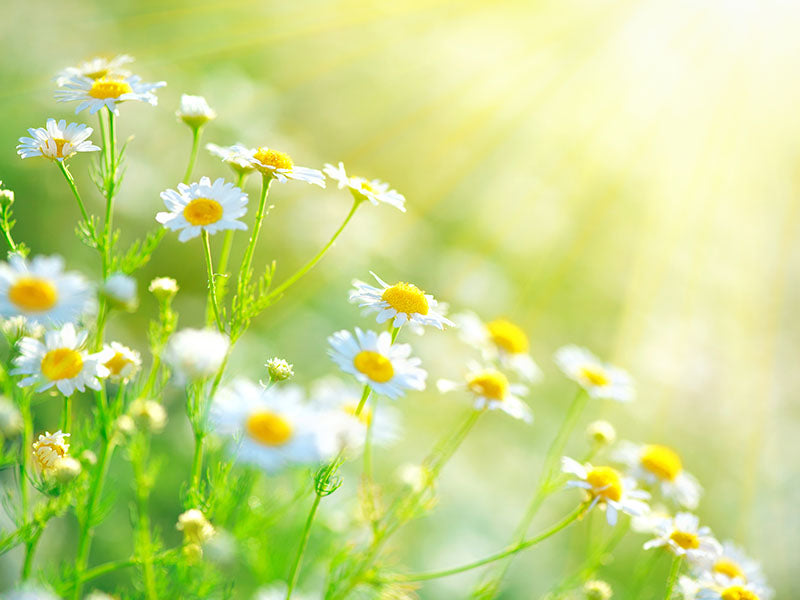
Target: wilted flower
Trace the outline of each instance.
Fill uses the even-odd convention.
[[[583,590],[586,600],[610,600],[614,594],[609,584],[604,581],[598,580],[591,580],[584,583]]]
[[[634,396],[633,383],[628,373],[616,367],[602,363],[599,359],[586,349],[571,345],[560,348],[555,355],[555,361],[564,374],[584,388],[591,397],[603,399],[610,399],[622,402],[630,402]]]
[[[528,388],[520,384],[512,384],[504,373],[492,367],[486,367],[476,364],[470,364],[463,382],[456,382],[444,379],[437,380],[437,389],[443,393],[459,390],[469,391],[475,397],[474,406],[476,410],[500,410],[513,417],[528,422],[532,422],[533,415],[529,407],[521,400],[521,396],[527,394]]]
[[[66,456],[57,460],[52,470],[53,477],[61,483],[67,483],[73,480],[79,476],[82,470],[82,465],[78,460],[70,456]]]
[[[15,405],[5,396],[0,396],[0,435],[9,438],[14,437],[21,432],[24,425],[21,414]]]
[[[68,456],[69,452],[69,444],[67,439],[70,435],[59,430],[51,434],[46,431],[45,434],[40,434],[37,441],[32,444],[34,462],[41,472],[46,475],[52,474],[55,470],[59,461],[63,458]]]

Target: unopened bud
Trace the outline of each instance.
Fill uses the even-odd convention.
[[[271,381],[283,381],[289,379],[294,375],[293,366],[283,359],[276,357],[267,361],[265,365],[268,371]]]
[[[172,299],[177,294],[179,287],[175,279],[167,277],[159,277],[154,279],[153,279],[149,285],[148,290],[160,301],[167,301]]]
[[[608,583],[598,580],[593,580],[585,582],[583,590],[586,600],[608,600],[613,596],[613,592]]]
[[[208,104],[204,97],[184,94],[181,97],[180,107],[176,114],[181,120],[193,129],[196,129],[204,125],[211,120],[216,119],[216,113]]]
[[[134,401],[131,405],[128,412],[139,429],[152,433],[159,433],[164,429],[167,419],[167,414],[163,406],[159,403],[153,400],[146,400],[141,398]]]
[[[67,456],[57,461],[54,468],[53,475],[58,482],[63,483],[67,483],[73,480],[79,476],[82,470],[81,463],[73,457]]]
[[[133,435],[136,431],[136,426],[135,422],[131,416],[127,415],[122,415],[117,418],[116,423],[116,427],[118,431],[124,435],[128,436]]]
[[[613,444],[616,439],[616,431],[612,424],[607,421],[602,420],[598,420],[588,424],[586,431],[586,435],[593,444],[605,446]]]

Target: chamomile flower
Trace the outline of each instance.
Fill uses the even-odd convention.
[[[211,421],[215,430],[220,434],[233,436],[239,442],[234,454],[237,460],[258,466],[269,472],[274,472],[292,464],[315,464],[331,456],[337,449],[336,432],[329,429],[326,420],[320,417],[320,413],[302,402],[302,396],[297,388],[272,386],[267,390],[245,379],[237,379],[232,384],[219,390],[213,400],[211,411]]]
[[[62,89],[55,92],[56,101],[65,102],[77,101],[76,114],[88,108],[91,114],[95,114],[104,107],[118,115],[118,104],[124,101],[135,100],[157,105],[157,97],[152,91],[166,85],[166,82],[146,83],[142,82],[140,77],[133,75],[122,77],[106,76],[95,79],[79,75],[75,75],[64,81],[61,85]]]
[[[465,312],[454,317],[458,326],[461,338],[467,343],[480,350],[485,361],[498,361],[505,368],[513,371],[526,380],[532,382],[541,379],[542,372],[529,353],[530,345],[528,337],[522,328],[505,318],[498,318],[484,323],[475,313]]]
[[[260,147],[254,150],[248,149],[238,157],[248,161],[251,166],[266,176],[271,176],[280,183],[284,183],[289,180],[295,180],[302,181],[325,188],[325,177],[321,171],[309,168],[296,166],[288,154],[264,147]]]
[[[103,284],[100,291],[110,302],[112,306],[133,312],[138,307],[138,285],[136,280],[132,277],[121,272],[117,272],[110,275]]]
[[[63,258],[56,256],[36,256],[30,261],[15,253],[9,259],[8,263],[0,262],[0,316],[8,318],[18,316],[25,317],[31,324],[58,325],[79,320],[84,314],[92,310],[94,306],[94,300],[88,281],[81,275],[74,272],[64,272]]]
[[[381,203],[386,203],[405,213],[405,197],[380,180],[368,180],[362,177],[348,176],[341,161],[337,167],[331,164],[325,164],[324,173],[336,181],[339,189],[348,188],[356,199],[366,199],[376,206]]]
[[[684,470],[680,456],[670,447],[658,444],[636,444],[629,442],[621,442],[614,455],[614,459],[627,465],[631,468],[631,475],[651,486],[658,487],[663,495],[676,501],[685,508],[694,509],[698,506],[702,489],[696,478]]]
[[[730,541],[722,542],[721,551],[713,556],[702,559],[697,566],[698,575],[719,585],[725,587],[744,582],[759,588],[762,600],[772,596],[772,591],[768,586],[763,572],[759,563],[748,556],[745,551]]]
[[[709,527],[699,527],[699,518],[694,514],[684,512],[676,514],[674,518],[661,519],[653,523],[655,538],[645,543],[643,547],[647,549],[665,547],[678,556],[685,556],[693,564],[708,560],[721,553],[721,546],[711,533]]]
[[[364,441],[367,426],[371,425],[372,443],[377,446],[386,446],[398,440],[402,431],[399,411],[385,403],[368,402],[357,417],[355,414],[363,391],[357,387],[346,383],[335,377],[326,377],[313,383],[310,392],[310,397],[312,404],[328,410],[337,412],[345,416],[347,422],[353,430],[353,437],[356,444]]]
[[[205,98],[201,96],[183,94],[181,97],[179,110],[176,112],[176,116],[186,124],[194,129],[198,128],[217,117],[216,113],[208,104]]]
[[[492,367],[483,367],[477,364],[471,364],[463,382],[458,382],[442,379],[437,382],[437,387],[440,392],[444,393],[457,390],[463,390],[471,392],[475,398],[474,406],[476,410],[501,410],[513,417],[530,423],[534,419],[531,410],[521,399],[528,391],[527,387],[523,385],[510,383],[506,375],[502,372]]]
[[[229,146],[220,146],[212,143],[208,143],[205,148],[213,155],[219,158],[239,175],[248,175],[256,170],[248,156],[256,152],[239,143]]]
[[[113,342],[105,345],[102,354],[102,364],[108,371],[108,378],[114,381],[128,381],[139,371],[142,363],[140,353],[129,348],[117,342]]]
[[[364,308],[369,312],[377,312],[377,323],[383,323],[391,319],[393,327],[400,327],[407,323],[432,326],[441,330],[446,326],[455,326],[452,322],[436,311],[437,302],[432,295],[426,293],[413,284],[404,282],[399,282],[393,285],[386,283],[373,272],[371,273],[381,287],[376,287],[358,280],[353,281],[354,288],[349,297],[350,301]]]
[[[555,355],[555,361],[564,374],[578,383],[591,397],[603,399],[610,399],[622,402],[628,402],[633,400],[634,394],[633,383],[627,372],[616,367],[603,363],[588,350],[572,345],[560,348]]]
[[[696,600],[767,600],[770,596],[764,594],[759,587],[752,584],[733,584],[725,587],[714,584],[710,582],[699,582]]]
[[[562,457],[562,472],[574,475],[579,479],[567,482],[567,487],[576,487],[585,490],[591,502],[589,509],[599,505],[606,510],[607,522],[612,526],[616,524],[620,511],[633,516],[643,515],[649,510],[646,501],[650,495],[645,491],[636,489],[636,485],[633,479],[625,477],[617,470],[608,466],[593,466],[587,463],[582,464],[568,457]]]
[[[75,67],[68,67],[59,72],[55,79],[58,86],[62,86],[75,76],[84,77],[94,80],[105,78],[122,79],[128,77],[132,74],[122,66],[133,62],[134,58],[128,55],[123,54],[110,59],[103,57],[96,57],[90,60],[82,62]]]
[[[168,344],[163,358],[176,372],[180,380],[197,380],[215,375],[220,368],[227,354],[230,344],[229,338],[224,334],[208,329],[203,330],[188,328],[180,331],[173,335]]]
[[[218,178],[212,183],[208,177],[202,177],[200,181],[187,185],[182,183],[178,185],[177,190],[171,189],[166,190],[160,194],[169,212],[159,212],[156,216],[156,220],[172,231],[180,231],[178,241],[185,242],[200,235],[203,230],[211,234],[224,230],[246,230],[247,226],[239,220],[247,211],[248,195],[232,183],[226,183],[223,178]]]
[[[103,353],[88,354],[84,348],[88,335],[87,331],[77,332],[73,324],[69,323],[60,328],[46,332],[43,342],[33,338],[22,338],[18,343],[19,355],[13,361],[16,368],[10,372],[15,375],[27,375],[17,384],[21,387],[36,385],[36,392],[42,392],[55,386],[65,396],[71,396],[76,390],[83,392],[86,387],[96,390],[101,388],[100,378],[106,377],[110,371],[102,364]]]
[[[372,331],[366,331],[356,328],[354,336],[350,331],[344,330],[335,333],[327,339],[330,345],[329,354],[341,370],[352,375],[361,383],[369,386],[373,392],[394,399],[403,396],[407,390],[424,390],[427,373],[419,367],[421,360],[411,356],[411,346],[407,344],[392,344],[389,332],[378,334]]]
[[[34,463],[44,475],[49,475],[55,472],[59,462],[69,456],[69,443],[67,439],[70,435],[59,430],[53,433],[47,432],[39,435],[37,440],[32,444]]]
[[[20,137],[16,153],[23,159],[33,157],[43,157],[53,160],[62,161],[80,152],[100,151],[99,147],[94,145],[89,138],[94,129],[83,124],[72,123],[68,124],[65,120],[57,120],[51,118],[47,120],[45,128],[31,128],[27,130],[31,137]]]

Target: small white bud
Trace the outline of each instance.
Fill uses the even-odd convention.
[[[267,361],[265,365],[268,371],[271,381],[283,381],[289,379],[294,375],[293,366],[283,359],[276,357]]]
[[[193,129],[196,129],[204,125],[211,120],[216,119],[216,113],[208,104],[204,97],[184,94],[181,96],[180,109],[176,112],[176,116]]]
[[[53,475],[58,482],[63,483],[67,483],[73,480],[79,476],[82,470],[81,463],[73,457],[67,456],[56,461],[54,468]]]
[[[139,429],[153,433],[159,433],[164,429],[167,419],[167,414],[164,408],[160,403],[153,400],[146,400],[141,398],[134,401],[131,405],[128,412]]]
[[[149,285],[148,290],[155,295],[158,300],[163,301],[170,300],[177,294],[179,287],[175,279],[167,277],[160,277],[153,279]]]
[[[101,290],[104,296],[111,302],[112,306],[129,311],[134,311],[138,305],[137,287],[137,283],[135,279],[122,273],[114,273],[106,279]]]
[[[586,431],[586,435],[593,444],[605,446],[613,444],[616,440],[616,431],[612,424],[604,420],[598,420],[588,424]]]
[[[116,423],[116,427],[119,432],[124,435],[128,436],[133,435],[136,431],[136,424],[132,417],[126,414],[123,414],[117,418]]]

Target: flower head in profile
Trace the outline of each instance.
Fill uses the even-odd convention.
[[[36,256],[30,261],[15,253],[9,259],[8,263],[0,262],[0,316],[7,318],[18,316],[24,317],[32,324],[57,325],[78,320],[95,306],[93,295],[89,283],[81,274],[74,272],[64,272],[64,263],[62,258],[57,256]]]
[[[748,584],[758,595],[761,600],[768,600],[775,594],[768,585],[760,563],[753,559],[742,549],[730,541],[722,542],[719,554],[702,557],[695,566],[695,573],[700,581],[712,587],[716,586],[723,589],[739,584]]]
[[[624,477],[620,472],[610,466],[594,466],[588,463],[582,464],[569,457],[562,457],[562,472],[573,475],[577,478],[567,482],[567,487],[575,487],[585,490],[587,496],[591,503],[589,508],[600,505],[606,512],[607,522],[612,526],[616,524],[619,511],[634,516],[644,515],[649,510],[646,501],[650,495],[645,491],[636,489],[636,485],[633,479]]]
[[[358,280],[353,281],[354,289],[350,294],[349,300],[370,312],[377,312],[377,323],[383,323],[391,320],[393,327],[400,327],[407,323],[432,326],[443,330],[445,325],[454,326],[452,322],[435,310],[437,302],[432,295],[426,293],[415,285],[411,283],[399,282],[392,285],[385,282],[373,272],[371,273],[378,283],[379,288]]]
[[[249,149],[245,146],[239,143],[229,146],[221,146],[212,143],[208,143],[205,148],[214,156],[219,158],[239,175],[248,175],[256,170],[251,161],[248,157],[256,151],[255,149]]]
[[[720,554],[721,546],[713,536],[708,527],[700,527],[698,517],[692,513],[680,512],[673,518],[658,519],[653,521],[653,533],[657,536],[644,544],[644,549],[663,547],[668,549],[677,556],[685,556],[691,563],[696,564],[710,559]]]
[[[125,79],[131,75],[130,71],[122,67],[133,62],[134,58],[128,55],[123,54],[110,59],[103,57],[97,57],[80,63],[74,67],[68,67],[59,72],[55,79],[58,86],[62,86],[74,77],[84,77],[93,80],[105,78],[118,79]]]
[[[131,75],[123,77],[109,75],[94,79],[80,75],[75,75],[63,81],[60,88],[55,94],[56,100],[60,102],[78,102],[75,112],[76,114],[88,108],[92,115],[105,107],[118,116],[118,104],[125,101],[139,101],[148,103],[155,106],[159,100],[153,91],[166,85],[166,82],[144,83],[139,76]]]
[[[560,348],[555,355],[555,361],[564,374],[578,383],[592,397],[602,399],[609,399],[621,402],[628,402],[633,400],[634,394],[633,382],[626,371],[604,363],[587,350],[576,346],[571,345]]]
[[[173,335],[168,344],[164,356],[165,361],[173,368],[180,379],[185,380],[196,380],[206,378],[216,374],[220,368],[227,354],[230,344],[229,338],[225,335],[214,330],[186,328]]]
[[[11,373],[15,375],[26,375],[19,383],[20,388],[35,385],[37,393],[55,387],[64,395],[70,397],[76,390],[83,392],[86,387],[96,390],[102,388],[99,379],[108,376],[108,370],[102,363],[103,353],[88,354],[85,348],[88,331],[76,331],[74,324],[68,323],[61,328],[47,331],[43,341],[32,338],[22,338],[18,343],[19,355],[13,361],[15,367]]]
[[[128,381],[140,370],[142,362],[139,352],[133,350],[117,342],[113,342],[105,345],[102,352],[102,364],[108,371],[108,378],[113,381]]]
[[[260,147],[254,150],[248,149],[237,157],[247,161],[251,167],[265,175],[273,178],[280,183],[284,183],[289,180],[295,180],[302,181],[325,188],[325,178],[322,172],[316,169],[297,166],[288,154],[277,150],[264,147]]]
[[[54,473],[60,461],[69,456],[69,443],[67,439],[70,435],[59,430],[51,434],[48,432],[39,435],[37,440],[32,445],[34,463],[43,475],[50,475]]]
[[[94,129],[83,124],[68,123],[64,119],[57,121],[51,118],[47,120],[45,127],[27,129],[31,137],[20,137],[16,153],[23,159],[33,157],[43,157],[53,160],[62,161],[80,152],[100,151],[100,147],[96,146],[88,139]]]
[[[205,98],[201,96],[182,94],[178,111],[176,111],[176,116],[191,128],[196,129],[204,125],[208,122],[216,118],[216,113],[208,104]]]
[[[711,581],[706,580],[697,582],[695,600],[769,600],[771,593],[766,593],[757,585],[746,583],[735,583],[731,585],[723,586],[717,584]]]
[[[664,496],[673,499],[685,508],[694,509],[698,506],[702,489],[696,478],[686,471],[683,467],[682,460],[676,451],[667,446],[659,444],[636,444],[629,442],[621,442],[616,450],[614,458],[630,467],[632,476],[650,486],[658,487]]]
[[[456,382],[442,379],[437,382],[437,387],[440,392],[444,393],[457,390],[464,390],[472,393],[475,399],[474,406],[476,410],[500,410],[513,417],[530,423],[533,419],[533,415],[527,404],[521,400],[521,396],[527,395],[528,389],[525,385],[511,383],[506,375],[501,371],[493,367],[488,367],[470,363],[463,382]]]
[[[535,362],[529,352],[530,344],[527,334],[520,326],[505,318],[499,318],[486,322],[480,319],[475,313],[465,312],[454,317],[459,328],[460,336],[465,342],[479,350],[486,361],[499,362],[501,366],[516,373],[525,380],[532,382],[539,380],[542,376],[541,370]]]
[[[202,177],[200,181],[189,185],[179,183],[177,190],[169,189],[160,194],[169,212],[159,212],[156,216],[156,220],[172,231],[180,231],[178,241],[185,242],[200,235],[203,230],[211,234],[224,230],[246,230],[247,226],[239,220],[247,211],[248,195],[232,183],[226,183],[223,178],[218,178],[212,183],[208,177]]]
[[[290,465],[301,464],[315,464],[331,456],[336,450],[336,432],[329,429],[328,424],[318,411],[305,404],[298,388],[292,386],[264,388],[244,379],[237,379],[228,386],[221,388],[214,397],[211,408],[211,421],[214,429],[218,434],[232,436],[239,443],[231,449],[237,461],[258,466],[270,473]]]
[[[405,198],[395,190],[391,189],[388,184],[376,179],[368,180],[362,177],[348,176],[341,161],[337,167],[331,164],[325,164],[324,173],[336,181],[339,189],[348,187],[356,200],[369,200],[374,206],[384,202],[405,213]]]
[[[356,328],[354,334],[346,330],[338,331],[328,338],[330,356],[341,370],[352,375],[361,383],[370,387],[374,393],[395,399],[405,395],[406,390],[424,390],[427,373],[420,368],[421,360],[411,356],[411,346],[407,344],[392,344],[391,336],[388,332],[378,333],[371,331],[366,331]]]

